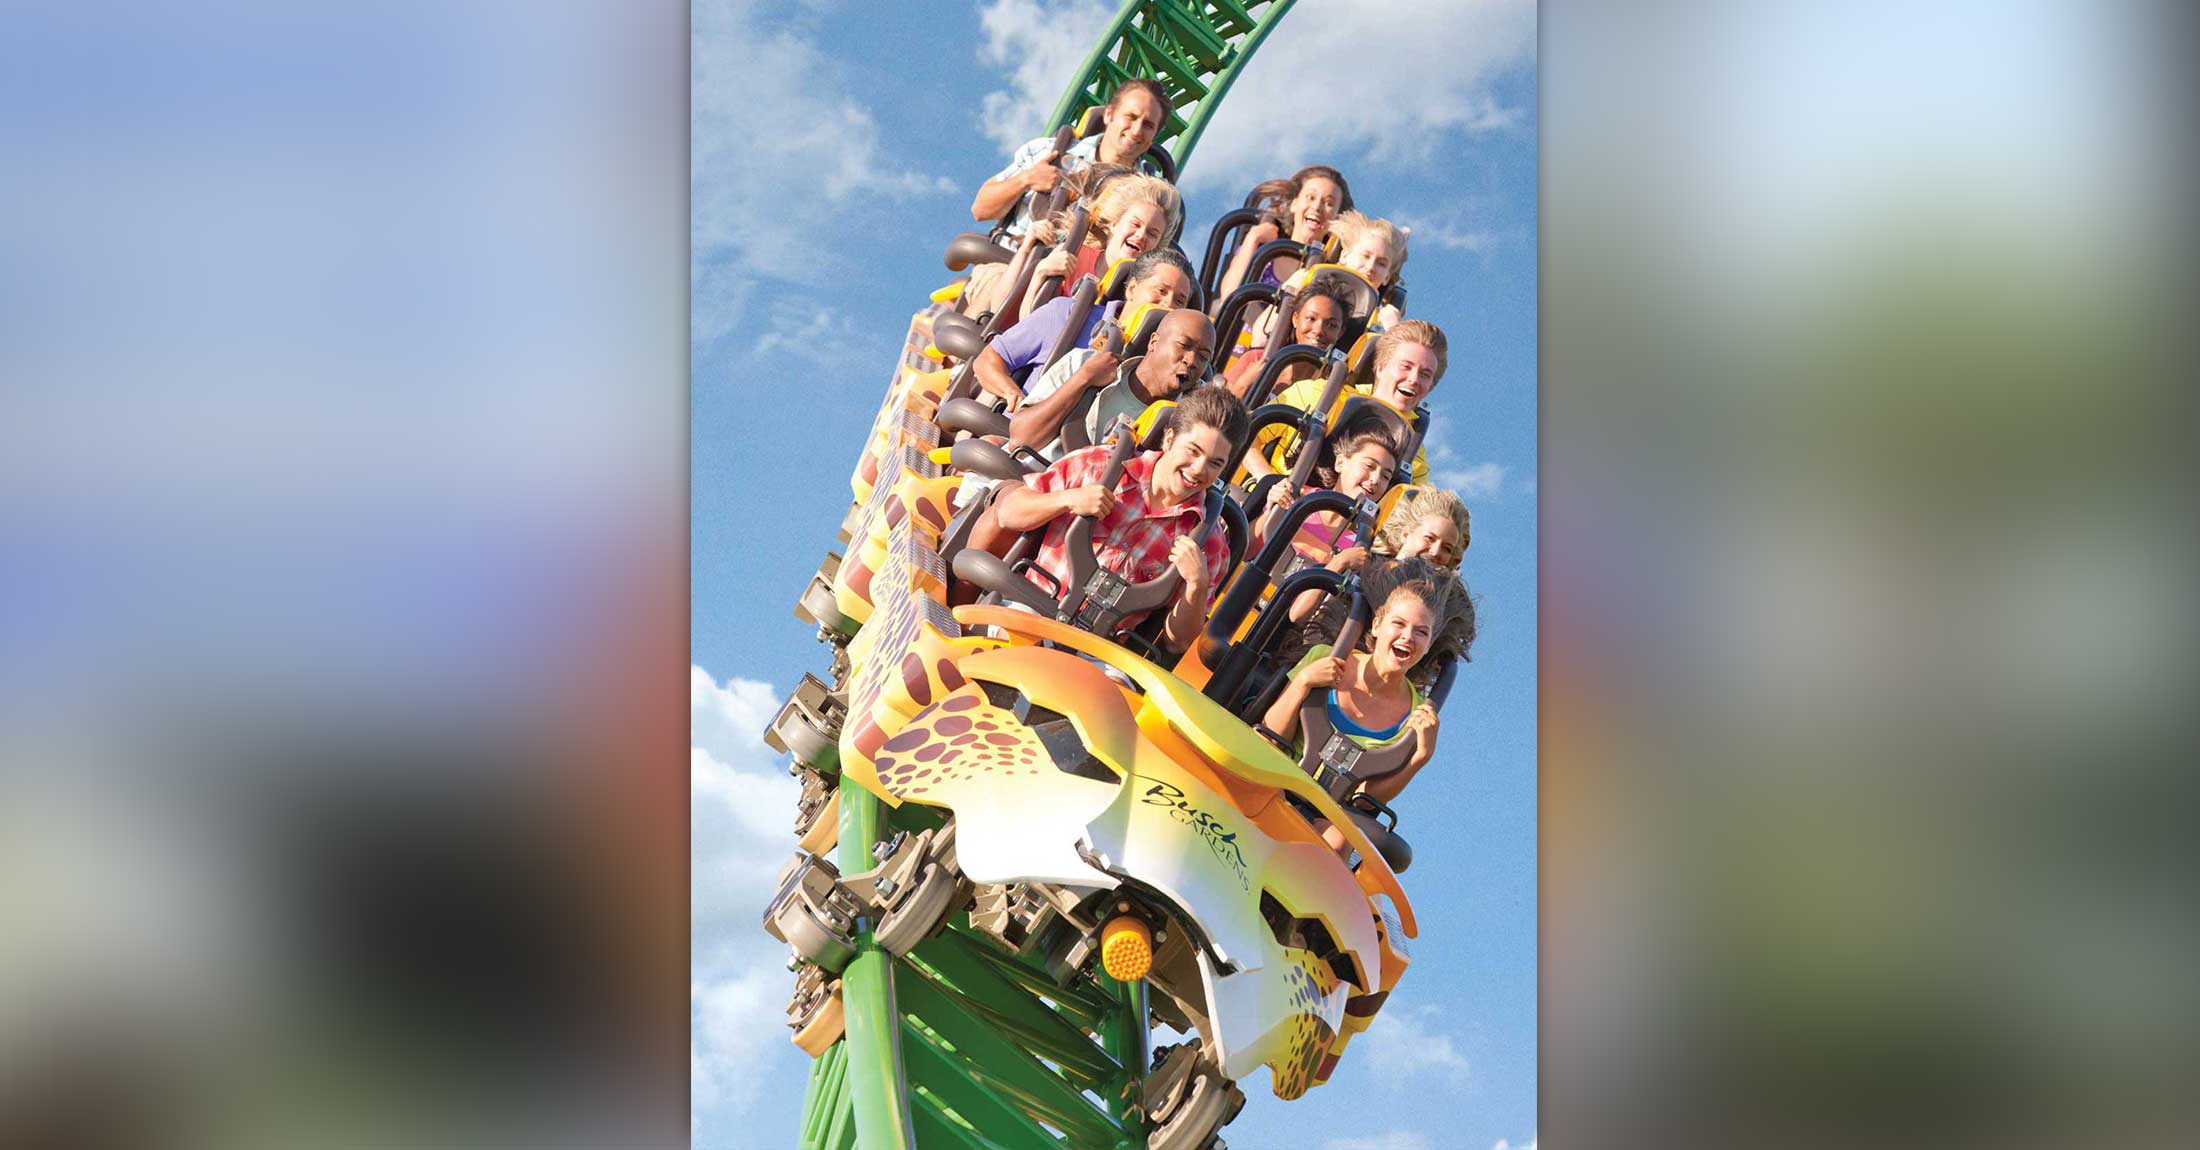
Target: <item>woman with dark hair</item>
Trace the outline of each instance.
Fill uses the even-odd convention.
[[[1389,489],[1397,468],[1399,449],[1388,428],[1377,419],[1355,419],[1323,444],[1321,455],[1310,473],[1308,490],[1339,491],[1356,501],[1379,501]],[[1348,517],[1324,510],[1310,515],[1300,527],[1293,546],[1311,562],[1324,562],[1337,553],[1360,545]],[[1254,529],[1253,548],[1261,546],[1278,525],[1285,511],[1305,493],[1292,491],[1288,482],[1278,482],[1269,490],[1268,505]]]
[[[1271,180],[1256,186],[1253,194],[1264,217],[1246,231],[1217,289],[1219,298],[1225,298],[1244,282],[1254,254],[1265,244],[1285,237],[1303,245],[1327,237],[1330,222],[1354,206],[1344,175],[1328,165],[1310,165],[1286,179]],[[1263,270],[1261,282],[1277,286],[1300,266],[1296,259],[1276,259]]]
[[[1411,674],[1424,690],[1432,685],[1443,655],[1466,663],[1477,632],[1475,600],[1457,573],[1469,536],[1469,513],[1456,494],[1438,488],[1407,488],[1377,531],[1371,547],[1353,546],[1335,552],[1325,565],[1338,573],[1356,572],[1371,601],[1380,602],[1397,583],[1414,580],[1432,581],[1446,588],[1430,653],[1438,658],[1426,658]],[[1342,597],[1316,592],[1305,593],[1292,608],[1292,625],[1279,642],[1278,655],[1293,664],[1309,649],[1332,643],[1344,625],[1349,605]]]
[[[1340,287],[1327,282],[1308,285],[1301,293],[1292,314],[1292,335],[1289,342],[1331,350],[1342,333],[1350,308]],[[1282,370],[1265,393],[1257,396],[1248,394],[1261,373],[1269,349],[1260,346],[1241,355],[1225,374],[1224,382],[1243,401],[1254,406],[1266,403],[1270,396],[1291,385],[1319,376],[1323,365],[1310,362],[1293,363]]]
[[[1382,748],[1413,740],[1415,747],[1404,768],[1361,785],[1361,791],[1390,804],[1433,755],[1439,726],[1436,713],[1409,675],[1431,649],[1446,592],[1440,583],[1411,579],[1393,586],[1378,604],[1359,644],[1351,651],[1338,653],[1326,644],[1307,651],[1290,672],[1288,683],[1262,718],[1262,725],[1284,739],[1299,737],[1300,710],[1316,699],[1326,708],[1331,729],[1365,748]],[[1332,846],[1343,846],[1341,836],[1332,839]]]

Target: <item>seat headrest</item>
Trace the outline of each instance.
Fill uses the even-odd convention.
[[[1302,268],[1287,279],[1279,289],[1279,296],[1294,298],[1316,283],[1330,286],[1343,295],[1348,309],[1348,319],[1364,322],[1373,315],[1382,302],[1381,294],[1358,272],[1339,264],[1326,263]]]
[[[1401,444],[1409,443],[1416,430],[1412,417],[1387,403],[1371,396],[1349,393],[1330,426],[1332,438],[1345,434],[1348,429],[1364,423],[1379,422]]]
[[[1352,344],[1347,356],[1347,386],[1363,393],[1372,390],[1374,378],[1374,352],[1377,336],[1363,333]]]
[[[1138,437],[1140,451],[1151,451],[1160,450],[1162,440],[1173,423],[1176,402],[1172,400],[1158,400],[1148,406],[1134,424],[1133,431]]]
[[[1101,272],[1099,302],[1119,302],[1125,298],[1129,279],[1128,266],[1131,260],[1117,260]]]
[[[1168,313],[1169,309],[1151,304],[1139,304],[1128,308],[1118,316],[1118,326],[1126,335],[1123,357],[1127,359],[1145,354],[1153,333]]]

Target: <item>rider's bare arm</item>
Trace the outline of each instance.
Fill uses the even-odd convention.
[[[1007,400],[1013,412],[1023,401],[1023,392],[1010,374],[1006,361],[994,347],[988,345],[973,362],[973,373],[980,387],[989,393]]]
[[[1037,448],[1053,441],[1077,403],[1091,388],[1102,385],[1111,378],[1120,360],[1104,351],[1096,352],[1077,368],[1060,387],[1038,399],[1024,403],[1011,419],[1011,443]]]

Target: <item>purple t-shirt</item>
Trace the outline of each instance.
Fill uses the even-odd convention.
[[[1001,355],[1011,375],[1021,383],[1028,382],[1068,325],[1074,299],[1062,297],[1047,302],[993,340],[990,346]],[[1121,306],[1119,302],[1110,302],[1089,312],[1073,346],[1086,346],[1101,321],[1114,318]]]

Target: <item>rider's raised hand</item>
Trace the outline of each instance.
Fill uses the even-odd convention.
[[[1416,736],[1417,745],[1412,761],[1415,765],[1424,763],[1432,756],[1438,731],[1439,721],[1434,707],[1425,701],[1412,711],[1405,723],[1405,728]]]
[[[1066,509],[1077,516],[1105,517],[1115,506],[1115,496],[1109,488],[1096,484],[1089,484],[1072,489],[1066,493]]]
[[[1205,589],[1207,576],[1207,569],[1203,553],[1198,543],[1189,536],[1179,536],[1171,543],[1170,562],[1182,578],[1186,593],[1196,595]]]
[[[1076,385],[1088,389],[1103,386],[1114,381],[1121,362],[1120,356],[1102,346],[1078,368],[1073,381]]]
[[[1063,173],[1058,164],[1062,153],[1050,150],[1047,155],[1023,173],[1026,185],[1030,190],[1044,194],[1052,192],[1063,177]]]
[[[1333,656],[1309,663],[1294,676],[1295,681],[1309,688],[1332,688],[1343,678],[1344,669],[1342,657]]]
[[[1345,573],[1357,570],[1365,566],[1369,556],[1367,548],[1360,546],[1354,546],[1338,552],[1324,565],[1330,570],[1339,573]]]

